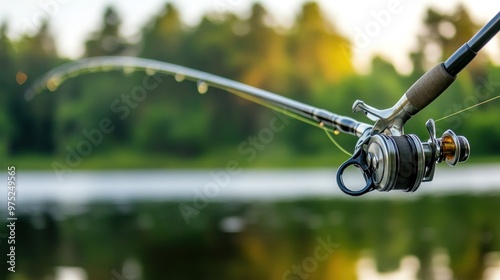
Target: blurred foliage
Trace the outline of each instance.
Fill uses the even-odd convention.
[[[196,95],[196,86],[191,83],[176,83],[172,77],[153,75],[158,85],[147,91],[140,101],[134,99],[138,86],[143,85],[147,73],[127,71],[110,73],[96,73],[74,78],[60,86],[55,93],[43,92],[30,101],[25,101],[23,93],[43,72],[68,61],[58,56],[46,21],[37,33],[12,41],[6,35],[7,25],[0,27],[0,110],[0,157],[11,157],[11,162],[36,154],[47,157],[47,161],[29,161],[28,168],[49,168],[53,158],[63,163],[70,150],[77,150],[77,145],[87,139],[83,131],[98,129],[101,120],[110,119],[114,129],[111,133],[104,133],[102,142],[91,147],[91,158],[107,159],[107,168],[124,167],[112,155],[121,151],[141,155],[128,161],[136,163],[126,167],[146,167],[148,160],[163,154],[165,158],[192,159],[191,164],[196,167],[204,159],[221,166],[228,160],[220,156],[229,150],[238,151],[238,145],[267,126],[274,115],[267,109],[210,87],[206,95]],[[185,26],[175,5],[169,4],[145,25],[139,39],[132,40],[121,36],[121,16],[111,7],[105,11],[100,28],[89,36],[84,45],[85,56],[130,55],[176,63],[233,79],[344,115],[351,115],[352,102],[359,99],[379,108],[390,107],[425,70],[448,56],[472,36],[481,24],[474,23],[463,6],[457,6],[454,13],[444,14],[429,8],[414,52],[410,54],[413,62],[413,73],[407,76],[398,73],[391,63],[380,57],[373,58],[371,72],[365,76],[354,72],[350,43],[323,14],[319,4],[309,2],[304,4],[292,25],[287,29],[276,25],[271,15],[259,4],[254,5],[249,15],[243,18],[231,13],[222,15],[206,14],[197,26]],[[458,81],[441,97],[408,124],[407,131],[427,138],[424,124],[427,118],[439,118],[497,95],[500,84],[500,68],[481,53],[471,66],[461,73]],[[496,102],[438,122],[439,134],[449,128],[468,137],[472,144],[474,157],[500,155],[497,145],[500,133],[500,126],[494,124],[500,103]],[[273,148],[278,149],[283,162],[318,159],[328,151],[331,162],[317,160],[317,165],[339,163],[345,158],[320,131],[292,120],[284,131],[274,137]],[[355,142],[353,136],[341,135],[337,140],[351,150]],[[176,166],[175,160],[166,165]]]
[[[391,271],[399,268],[401,258],[407,255],[417,256],[420,262],[419,279],[433,279],[433,257],[440,251],[449,255],[449,265],[453,272],[453,279],[482,279],[482,274],[487,265],[487,254],[500,251],[500,226],[497,215],[490,215],[500,211],[499,194],[478,196],[462,195],[419,197],[414,199],[364,200],[340,199],[304,199],[293,201],[241,202],[211,203],[186,225],[179,211],[179,202],[95,202],[83,205],[66,205],[47,202],[41,205],[25,206],[16,226],[17,266],[23,268],[15,274],[2,271],[8,279],[51,279],[55,266],[80,266],[88,272],[88,279],[100,280],[118,279],[113,271],[121,274],[124,263],[132,259],[141,267],[139,275],[123,279],[300,279],[282,275],[294,265],[300,266],[306,258],[314,256],[315,248],[322,245],[318,239],[335,244],[325,261],[318,261],[317,269],[308,274],[308,279],[356,279],[356,267],[358,259],[369,252],[376,259],[379,271]],[[4,264],[6,257],[3,253],[0,258]]]
[[[131,204],[96,202],[75,211],[75,206],[48,204],[26,211],[17,224],[18,266],[23,268],[14,279],[50,279],[55,266],[82,266],[89,274],[89,279],[112,279],[129,258],[141,263],[143,279],[283,279],[283,273],[313,254],[318,237],[327,238],[340,245],[308,279],[355,279],[356,262],[368,249],[376,259],[380,270],[388,271],[398,267],[401,258],[409,254],[417,256],[421,263],[420,278],[430,279],[432,258],[439,247],[451,256],[450,264],[456,279],[479,279],[483,270],[486,253],[500,250],[500,229],[498,221],[500,195],[475,196],[425,197],[410,200],[305,200],[285,202],[237,203],[212,203],[188,227],[179,213],[178,204],[171,202],[135,202]],[[94,145],[80,168],[164,167],[223,166],[239,152],[239,147],[260,133],[276,115],[268,109],[212,88],[204,95],[196,94],[196,84],[176,82],[172,77],[136,72],[92,73],[69,80],[52,93],[47,91],[27,102],[23,92],[43,73],[68,61],[58,55],[46,22],[36,34],[23,36],[14,42],[6,35],[7,25],[0,26],[0,160],[9,157],[9,163],[23,163],[30,167],[51,169],[53,160],[67,164],[66,158],[83,140],[90,141],[83,131],[94,134],[104,120],[111,121],[113,132],[102,132],[102,141]],[[444,14],[429,8],[417,45],[410,55],[414,71],[408,75],[400,74],[384,57],[373,57],[370,74],[361,75],[354,71],[349,40],[341,34],[315,3],[305,3],[290,28],[276,27],[270,14],[259,4],[254,5],[248,17],[243,18],[233,14],[218,15],[206,14],[197,26],[185,26],[175,5],[169,4],[143,28],[139,39],[132,41],[120,34],[121,16],[111,7],[105,11],[100,28],[90,35],[84,45],[86,57],[108,55],[130,55],[175,63],[233,79],[344,115],[352,115],[351,106],[357,98],[379,108],[390,107],[424,71],[445,58],[471,37],[481,23],[473,23],[465,8],[459,5],[454,13]],[[408,123],[406,131],[427,139],[424,123],[429,118],[439,118],[498,95],[500,86],[500,68],[481,53],[445,94]],[[283,131],[274,135],[272,145],[259,150],[260,158],[250,163],[256,166],[302,166],[339,164],[345,158],[319,130],[289,119]],[[500,155],[498,116],[499,102],[497,101],[437,123],[439,134],[450,128],[470,139],[474,157]],[[132,97],[147,78],[158,83],[138,101]],[[223,222],[231,217],[243,224],[242,230],[232,233],[223,231]],[[340,134],[337,141],[352,150],[355,138]],[[9,279],[5,269],[0,279]],[[6,254],[1,254],[0,261],[5,263]]]

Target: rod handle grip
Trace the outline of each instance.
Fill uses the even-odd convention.
[[[419,111],[423,109],[432,102],[446,90],[455,80],[457,76],[450,75],[445,68],[443,63],[440,63],[428,71],[422,76],[407,90],[405,94],[407,98],[413,107]]]

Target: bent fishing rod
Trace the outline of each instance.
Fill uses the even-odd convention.
[[[404,134],[404,125],[413,116],[430,104],[439,96],[455,81],[456,77],[474,58],[477,54],[500,30],[500,12],[488,22],[466,43],[445,61],[437,65],[422,76],[407,90],[396,104],[390,108],[383,110],[376,109],[359,100],[353,103],[353,113],[362,112],[375,123],[371,125],[306,104],[260,89],[215,75],[185,67],[155,60],[132,57],[97,57],[78,60],[53,69],[36,82],[34,86],[24,94],[27,100],[33,98],[34,94],[46,89],[54,92],[59,85],[68,79],[81,74],[125,69],[138,70],[145,70],[148,75],[161,73],[174,76],[177,81],[191,80],[196,82],[201,93],[206,92],[209,86],[221,89],[295,118],[330,132],[351,134],[359,138],[352,156],[339,167],[336,178],[339,188],[348,195],[359,196],[375,190],[386,192],[393,190],[412,192],[416,191],[422,182],[432,181],[436,164],[444,161],[450,166],[466,161],[470,154],[470,144],[464,136],[458,136],[451,130],[445,131],[441,137],[437,139],[435,124],[431,118],[425,123],[430,136],[427,141],[421,141],[415,134]],[[352,188],[345,185],[343,175],[346,169],[352,166],[361,170],[366,184],[360,188]]]

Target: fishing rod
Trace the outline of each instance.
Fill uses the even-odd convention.
[[[156,60],[133,57],[110,56],[108,57],[99,57],[87,58],[63,65],[52,70],[43,76],[44,77],[36,82],[33,88],[26,93],[26,98],[31,98],[35,93],[47,88],[52,91],[67,79],[73,77],[78,74],[93,73],[101,71],[108,71],[120,69],[129,69],[144,70],[148,73],[154,73],[158,72],[174,76],[177,81],[191,80],[197,82],[199,90],[203,87],[210,86],[228,91],[239,96],[302,120],[310,120],[314,125],[330,131],[338,131],[360,137],[361,135],[372,126],[347,117],[336,114],[257,88],[219,76],[173,64]]]
[[[445,161],[448,165],[453,166],[468,159],[470,152],[469,141],[463,136],[457,136],[452,130],[447,130],[440,138],[436,138],[436,129],[433,119],[427,121],[426,126],[429,133],[429,139],[423,142],[415,134],[404,134],[404,124],[413,116],[430,104],[453,83],[457,75],[500,30],[500,12],[444,62],[439,64],[427,72],[410,87],[393,107],[383,110],[376,109],[359,100],[353,103],[353,112],[362,112],[376,124],[371,125],[306,104],[260,89],[238,82],[208,73],[161,61],[132,57],[97,57],[78,60],[55,68],[39,79],[31,89],[27,91],[25,97],[30,100],[35,94],[47,89],[54,91],[66,80],[81,74],[110,71],[122,69],[145,70],[148,75],[161,73],[174,76],[177,81],[191,80],[197,82],[199,92],[206,92],[209,86],[221,89],[318,127],[326,131],[350,134],[359,138],[352,156],[340,166],[337,172],[337,183],[344,193],[354,196],[359,196],[374,190],[382,191],[401,190],[407,192],[415,192],[422,182],[432,181],[436,164]],[[346,186],[343,177],[344,171],[351,166],[361,169],[365,182],[364,187],[355,189]]]

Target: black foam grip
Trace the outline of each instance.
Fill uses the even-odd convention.
[[[449,74],[444,67],[443,62],[428,71],[421,77],[409,88],[405,94],[409,101],[417,110],[421,110],[431,103],[453,83],[456,77]]]

